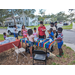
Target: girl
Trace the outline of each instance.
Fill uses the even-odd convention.
[[[18,40],[18,32],[17,27],[18,26],[14,25],[14,37],[17,37]]]
[[[37,33],[36,32],[36,28],[34,28],[34,34],[33,32],[34,38],[38,37]]]
[[[27,37],[27,30],[23,24],[21,32],[23,37],[23,38]]]
[[[4,31],[3,36],[4,34],[4,40],[7,36],[7,35]]]
[[[58,27],[58,34],[57,39],[54,40],[57,41],[59,51],[59,55],[56,56],[58,57],[62,57],[63,53],[64,54],[62,49],[63,41],[63,37],[62,30],[64,30],[60,27],[59,29]]]
[[[29,29],[28,31],[27,40],[29,40],[29,44],[30,50],[30,58],[34,58],[32,56],[32,50],[34,39],[34,37],[32,29]]]

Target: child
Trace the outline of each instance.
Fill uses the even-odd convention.
[[[62,49],[63,41],[63,37],[62,30],[64,30],[60,27],[59,29],[58,27],[58,34],[57,39],[54,40],[57,41],[59,51],[59,55],[56,56],[58,57],[62,57],[63,53],[64,54]]]
[[[49,34],[49,37],[47,38],[51,38],[53,41],[54,32],[53,34],[53,29],[51,27],[49,31],[48,30]],[[50,50],[50,52],[53,52],[53,45]]]
[[[29,40],[30,52],[30,58],[34,58],[32,56],[32,50],[34,39],[34,37],[32,29],[29,29],[28,32],[27,39]]]
[[[53,30],[54,29],[50,28],[49,33],[49,37],[47,38],[51,38],[53,41],[54,32],[53,34]]]
[[[7,36],[7,35],[4,31],[3,36],[4,34],[4,40]]]
[[[36,32],[36,28],[34,28],[34,33],[33,34],[35,39],[37,36],[38,36]]]
[[[23,36],[23,38],[27,37],[27,30],[23,24],[21,32]]]
[[[14,37],[17,37],[18,40],[18,31],[16,25],[14,25]]]

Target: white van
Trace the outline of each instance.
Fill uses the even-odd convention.
[[[13,34],[14,32],[14,25],[10,25],[7,27],[7,31],[9,35]],[[22,34],[21,35],[22,25],[15,25],[17,26],[18,34],[20,37]],[[27,31],[29,29],[32,29],[27,27],[26,26]]]

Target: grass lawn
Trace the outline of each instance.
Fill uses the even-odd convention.
[[[4,40],[3,34],[0,34],[0,41]],[[9,37],[15,37],[13,35],[9,35]],[[22,36],[19,36],[19,38],[22,38]]]
[[[61,28],[66,29],[72,29],[73,24],[71,24],[67,26],[64,26]]]
[[[40,25],[40,24],[37,26],[28,26],[29,28],[34,29],[34,27],[38,28]],[[44,24],[46,26],[51,24]]]
[[[38,28],[40,25],[40,24],[37,26],[28,26],[29,28],[34,29],[34,27]],[[0,27],[0,29],[7,29],[7,27]],[[46,26],[51,24],[44,24]]]
[[[0,29],[7,29],[7,27],[0,27]]]

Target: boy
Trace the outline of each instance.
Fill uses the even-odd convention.
[[[53,34],[53,30],[54,29],[50,28],[49,33],[49,37],[47,38],[51,38],[53,41],[54,32]],[[51,49],[51,51],[49,48],[50,52],[53,52],[53,45]]]
[[[14,25],[14,37],[17,37],[18,40],[18,31],[16,25]]]
[[[53,34],[53,30],[54,29],[50,28],[49,33],[49,37],[47,38],[51,38],[53,41],[54,32]]]
[[[63,41],[63,34],[62,33],[63,29],[61,28],[62,27],[58,28],[58,34],[57,39],[54,40],[57,41],[59,51],[59,55],[55,55],[58,57],[62,57],[63,53],[64,54],[62,49]]]
[[[50,23],[50,28],[54,29],[53,30],[53,34],[54,33],[53,39],[55,39],[56,31],[56,29],[53,22]],[[48,31],[49,33],[49,30]]]

